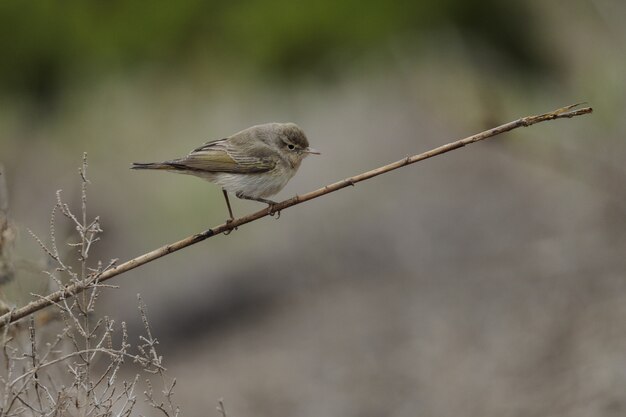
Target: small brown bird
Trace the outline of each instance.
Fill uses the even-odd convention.
[[[268,123],[251,127],[234,134],[227,138],[209,142],[195,149],[183,158],[156,163],[133,163],[131,169],[152,169],[194,175],[219,185],[223,191],[231,222],[234,218],[228,197],[228,192],[234,193],[237,198],[259,201],[274,206],[275,202],[266,198],[279,192],[296,173],[303,159],[310,154],[319,154],[319,152],[309,147],[308,139],[302,130],[294,123]]]

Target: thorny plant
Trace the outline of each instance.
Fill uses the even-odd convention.
[[[146,389],[143,393],[146,402],[165,416],[174,417],[179,415],[179,408],[173,401],[173,391],[176,381],[166,378],[162,357],[157,352],[158,341],[153,337],[143,301],[138,295],[139,309],[145,333],[133,349],[129,341],[129,336],[124,321],[118,327],[110,317],[97,317],[96,304],[102,289],[114,287],[99,282],[100,275],[115,265],[114,259],[105,266],[97,261],[95,268],[89,266],[90,251],[102,232],[98,217],[88,221],[87,208],[87,159],[85,154],[79,171],[81,180],[81,214],[77,217],[62,199],[60,190],[56,194],[57,200],[51,214],[49,244],[30,232],[50,259],[54,268],[46,272],[54,289],[63,289],[66,285],[79,284],[87,288],[79,296],[68,298],[64,297],[54,304],[61,326],[56,323],[46,323],[45,329],[31,314],[27,327],[5,326],[2,330],[0,348],[2,352],[0,375],[0,417],[23,416],[131,416],[137,403],[140,379],[146,378]],[[78,257],[77,267],[72,266],[73,260],[68,256],[62,256],[57,243],[56,224],[59,212],[75,227],[78,240],[67,244]],[[123,366],[129,362],[138,365],[140,372],[131,381],[121,381],[120,374]],[[163,388],[161,392],[154,393],[152,380],[155,376]],[[49,337],[55,326],[58,330],[55,336]],[[115,347],[114,338],[121,339]],[[37,293],[32,296],[46,298]]]

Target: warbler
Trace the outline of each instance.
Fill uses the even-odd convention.
[[[229,191],[239,198],[263,202],[272,207],[277,203],[265,198],[278,193],[297,172],[304,158],[311,154],[320,155],[318,151],[309,147],[308,139],[302,130],[294,123],[268,123],[250,127],[226,138],[208,142],[193,150],[185,157],[162,162],[148,163],[133,163],[130,169],[151,169],[193,175],[219,185],[222,189],[230,217],[231,222],[234,218],[228,195]]]

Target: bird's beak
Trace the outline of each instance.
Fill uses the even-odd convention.
[[[312,148],[308,147],[302,151],[305,153],[318,155],[322,154],[320,152]]]

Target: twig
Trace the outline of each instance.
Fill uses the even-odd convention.
[[[216,408],[218,412],[219,412],[221,417],[227,417],[226,408],[225,410],[224,402],[222,398],[221,397],[218,401],[218,405]]]
[[[205,240],[212,237],[232,230],[238,227],[291,207],[336,191],[377,176],[420,161],[449,152],[473,143],[522,127],[527,127],[542,122],[565,118],[571,118],[592,113],[592,108],[588,107],[576,109],[581,103],[564,107],[544,114],[524,117],[468,137],[441,146],[426,152],[404,158],[400,160],[331,184],[311,192],[285,200],[273,206],[233,220],[144,254],[103,272],[89,279],[79,281],[66,286],[65,288],[33,301],[22,307],[0,316],[0,328],[23,318],[65,298],[74,296],[89,288],[96,281],[100,283],[159,258]]]

